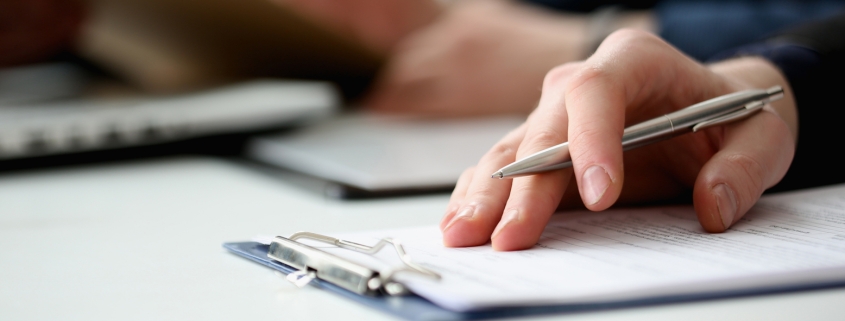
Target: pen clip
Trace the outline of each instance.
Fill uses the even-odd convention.
[[[759,111],[765,106],[765,102],[761,101],[756,101],[746,105],[740,110],[708,120],[698,123],[692,127],[692,131],[697,132],[703,129],[719,125],[728,123],[749,117]]]

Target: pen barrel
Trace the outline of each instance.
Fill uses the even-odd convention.
[[[514,177],[528,175],[553,170],[571,167],[572,163],[567,142],[553,146],[524,158],[517,163],[513,163],[500,169],[501,177]]]
[[[672,121],[668,116],[664,115],[663,117],[657,118],[634,125],[625,129],[622,139],[622,145],[623,151],[625,151],[660,141],[665,140],[689,131],[690,130],[676,129]]]
[[[669,114],[634,125],[625,129],[622,139],[622,146],[625,151],[691,132],[693,127],[703,121],[729,114],[743,108],[747,104],[751,102],[769,99],[775,94],[783,92],[779,87],[766,90],[746,90],[714,98],[676,111]]]
[[[624,130],[622,140],[622,147],[624,151],[639,147],[691,132],[695,125],[729,115],[745,108],[748,103],[756,102],[766,103],[780,98],[783,94],[783,89],[777,86],[765,90],[753,89],[738,92],[714,98],[629,127]],[[506,166],[494,173],[492,177],[506,178],[533,174],[553,170],[571,167],[572,163],[568,142],[545,149]]]
[[[755,89],[742,91],[718,97],[681,109],[664,116],[671,120],[675,132],[682,131],[683,134],[690,131],[696,124],[738,111],[742,109],[748,104],[757,101],[761,101],[767,103],[775,95],[783,91],[779,87],[766,90]]]

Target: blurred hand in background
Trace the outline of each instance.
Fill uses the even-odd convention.
[[[347,0],[343,1],[323,0],[270,0],[279,5],[293,9],[302,15],[334,31],[359,41],[376,53],[384,54],[389,51],[406,36],[418,29],[432,22],[443,8],[438,2],[431,0],[404,0],[400,1],[368,0]]]
[[[443,115],[475,115],[495,113],[527,113],[537,104],[544,74],[555,65],[582,58],[586,53],[586,18],[576,15],[557,14],[514,2],[485,1],[464,1],[457,3],[430,25],[412,34],[399,44],[392,53],[365,105],[378,111],[391,112],[406,112]]]
[[[562,14],[515,2],[498,0],[466,0],[440,8],[432,1],[402,1],[360,0],[338,3],[325,1],[273,0],[335,31],[363,42],[373,49],[387,54],[387,62],[364,104],[368,108],[384,112],[428,114],[443,116],[459,116],[510,113],[528,114],[539,100],[543,77],[548,70],[557,65],[586,57],[592,48],[588,16],[583,14]],[[648,15],[637,13],[638,19],[630,19],[630,15],[620,15],[625,18],[607,22],[603,28],[609,30],[625,27],[649,28]]]

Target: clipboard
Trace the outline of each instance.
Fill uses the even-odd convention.
[[[549,314],[573,313],[696,301],[781,293],[808,290],[826,289],[845,286],[845,282],[814,283],[799,285],[762,287],[731,291],[721,291],[659,297],[648,297],[640,299],[593,303],[535,306],[504,306],[487,309],[461,312],[452,311],[439,306],[418,295],[404,289],[400,291],[386,291],[388,282],[381,282],[378,287],[362,289],[355,286],[330,281],[308,264],[300,265],[310,259],[325,261],[322,255],[334,256],[330,260],[345,260],[329,253],[294,241],[306,234],[309,238],[347,248],[344,244],[352,244],[352,248],[360,246],[378,251],[384,244],[371,247],[308,232],[299,232],[287,238],[277,236],[269,245],[258,242],[236,242],[224,243],[223,247],[232,253],[286,274],[288,280],[299,286],[310,285],[362,304],[407,320],[421,321],[438,320],[466,320],[489,319]],[[278,260],[283,252],[284,259],[288,264]],[[401,257],[404,250],[397,250]],[[380,276],[369,274],[370,278]],[[354,266],[359,264],[346,261]]]

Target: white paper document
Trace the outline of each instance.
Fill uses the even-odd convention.
[[[406,274],[400,278],[416,293],[447,309],[465,311],[497,306],[596,303],[676,296],[793,287],[810,284],[844,283],[845,279],[845,185],[836,187],[793,193],[766,196],[739,222],[726,233],[708,234],[701,228],[691,206],[609,210],[605,212],[568,212],[554,215],[537,245],[528,250],[512,252],[496,252],[488,245],[469,248],[444,248],[437,226],[348,234],[341,238],[372,245],[380,238],[393,237],[401,240],[414,261],[441,274],[443,279],[437,281]],[[362,258],[346,250],[326,249],[336,254],[358,260]]]

